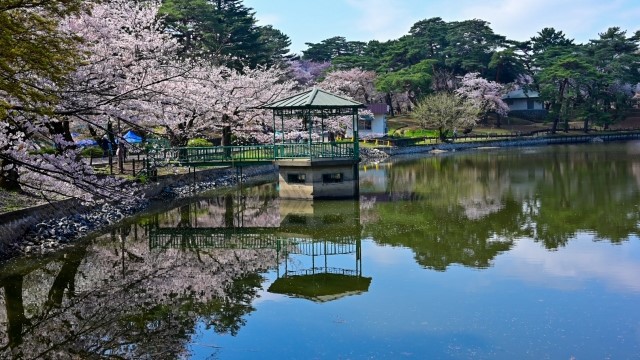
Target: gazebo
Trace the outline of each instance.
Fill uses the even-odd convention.
[[[287,130],[284,125],[284,117],[293,117],[301,119],[305,128],[309,133],[307,144],[309,148],[313,148],[313,117],[321,118],[321,132],[324,136],[324,120],[331,117],[344,116],[351,116],[352,120],[353,138],[353,157],[359,157],[358,146],[358,110],[366,108],[364,104],[352,100],[326,91],[315,87],[304,92],[261,106],[264,109],[269,109],[273,111],[274,145],[278,140],[277,132],[278,128],[278,117],[280,120],[280,131],[281,135],[280,142],[285,143],[285,134]],[[310,151],[311,156],[322,154],[321,152],[316,152]],[[323,135],[321,143],[325,143]]]
[[[279,166],[280,171],[279,184],[281,198],[304,199],[327,198],[346,198],[358,196],[358,165],[359,160],[358,125],[358,111],[367,107],[363,104],[315,87],[304,92],[260,106],[273,111],[273,135],[275,163]],[[325,141],[324,123],[327,118],[350,115],[352,121],[353,139],[349,142],[331,140]],[[286,141],[286,131],[284,119],[288,117],[301,119],[304,130],[308,131],[308,138],[302,142]],[[313,142],[314,118],[320,118],[320,141]],[[278,138],[278,130],[280,130],[280,138]]]
[[[277,269],[277,277],[269,287],[267,292],[307,299],[316,302],[324,302],[368,292],[372,277],[363,276],[360,213],[360,203],[351,201],[335,202],[281,201],[280,206],[281,219],[279,232],[283,242],[277,249],[278,253],[277,258],[285,260]]]

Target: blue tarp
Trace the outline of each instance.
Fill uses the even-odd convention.
[[[84,140],[79,140],[75,142],[77,146],[83,147],[94,146],[98,145],[96,141],[92,139],[82,139]]]
[[[138,135],[134,133],[134,132],[130,130],[122,137],[129,143],[140,143],[142,142],[142,138]]]

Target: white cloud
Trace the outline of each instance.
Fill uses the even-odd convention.
[[[414,253],[408,249],[393,249],[396,251],[389,251],[389,248],[374,246],[369,246],[365,243],[365,248],[362,252],[366,257],[366,264],[374,264],[379,267],[384,266],[384,267],[393,266],[400,264],[413,263]]]
[[[492,29],[497,33],[516,40],[526,40],[533,36],[544,27],[553,27],[564,32],[570,38],[574,38],[578,42],[586,42],[590,39],[596,38],[598,33],[603,31],[610,26],[621,26],[624,30],[626,26],[634,26],[627,14],[631,11],[637,14],[640,10],[635,6],[631,5],[629,0],[619,0],[606,2],[599,0],[490,0],[479,4],[475,2],[464,7],[459,14],[462,19],[478,18],[491,22]]]
[[[275,14],[259,14],[257,12],[255,16],[258,21],[258,25],[264,26],[267,25],[271,25],[277,28],[277,23],[278,25],[281,21],[281,17],[279,15]]]
[[[387,0],[347,0],[347,4],[358,11],[359,13],[355,21],[358,30],[368,37],[366,40],[370,40],[374,39],[383,41],[397,38],[408,32],[411,23],[406,21],[409,17],[408,4],[404,1],[396,0],[392,3]]]
[[[640,293],[640,284],[637,279],[637,275],[640,271],[640,265],[630,252],[637,251],[637,243],[638,239],[634,238],[629,242],[619,246],[612,245],[606,242],[593,242],[591,236],[583,234],[576,239],[572,239],[567,246],[554,252],[549,252],[539,243],[534,243],[529,240],[520,240],[514,248],[509,251],[509,264],[504,264],[504,269],[508,269],[509,276],[550,287],[571,290],[583,286],[587,282],[595,280],[601,282],[606,286],[617,291]]]

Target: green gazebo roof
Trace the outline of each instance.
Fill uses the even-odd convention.
[[[267,109],[280,110],[291,109],[289,110],[300,109],[343,109],[347,108],[351,109],[358,108],[365,108],[365,105],[347,98],[336,95],[319,88],[314,87],[314,88],[298,94],[261,106],[261,108]]]
[[[361,294],[368,291],[372,278],[366,277],[327,273],[318,273],[320,274],[290,276],[279,278],[269,287],[268,292],[273,293],[281,294],[308,299],[317,302],[324,302],[334,300],[345,296]]]

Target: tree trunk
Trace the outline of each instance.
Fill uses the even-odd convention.
[[[22,191],[19,183],[19,176],[18,172],[17,167],[13,166],[12,162],[6,159],[2,159],[0,162],[0,188],[9,191]]]
[[[588,117],[585,117],[584,123],[583,126],[583,131],[586,133],[590,132],[589,131],[589,122]]]
[[[180,219],[177,226],[179,228],[190,228],[192,227],[191,218],[191,209],[190,205],[184,205],[179,208],[180,214]]]
[[[115,144],[115,136],[112,124],[110,120],[107,125],[107,133],[110,145],[110,147],[112,150]]]
[[[593,115],[593,109],[592,106],[589,112],[589,115],[585,116],[583,124],[583,131],[586,133],[590,132],[589,131],[589,119],[591,115],[592,113]]]
[[[446,136],[448,131],[442,128],[440,128],[438,129],[439,133],[439,137],[442,143],[443,142],[448,142],[447,140],[447,136]]]
[[[564,132],[567,133],[569,132],[569,119],[568,115],[567,104],[563,104],[562,108],[564,127]]]
[[[390,111],[390,116],[394,118],[395,114],[393,106],[391,94],[388,91],[385,95],[385,101]]]
[[[70,121],[57,121],[55,122],[51,122],[47,124],[47,129],[48,127],[49,133],[53,136],[58,135],[62,135],[64,140],[72,145],[66,145],[62,147],[58,144],[56,144],[56,152],[61,153],[68,149],[75,149],[76,147],[72,138],[70,130]]]
[[[65,291],[69,291],[67,293],[69,298],[74,297],[75,287],[75,279],[78,269],[85,257],[86,253],[86,247],[80,247],[74,249],[71,253],[67,254],[63,265],[56,276],[48,294],[47,304],[48,308],[61,307]]]
[[[558,97],[557,102],[555,105],[557,108],[556,114],[555,114],[551,133],[554,134],[556,133],[557,129],[560,119],[563,105],[564,101],[564,94],[566,86],[569,80],[565,78],[561,84],[559,89],[559,93]]]
[[[23,275],[13,275],[4,279],[4,290],[6,313],[8,324],[7,328],[8,342],[9,347],[14,348],[22,344],[23,338],[23,330],[27,322],[27,319],[25,315],[22,290],[23,286]]]
[[[408,89],[407,94],[408,98],[411,105],[416,106],[418,105],[418,99],[416,94],[414,93],[416,92],[410,91]],[[411,110],[408,111],[411,112]]]
[[[225,211],[224,215],[225,225],[226,228],[234,228],[234,200],[233,195],[228,193],[229,194],[226,194],[224,199],[225,207]]]
[[[222,136],[221,143],[224,148],[224,154],[225,158],[230,158],[231,156],[231,148],[228,147],[231,146],[231,126],[224,126],[222,130]]]
[[[117,149],[116,153],[117,157],[118,168],[120,173],[124,173],[124,165],[125,155],[126,149],[122,140],[121,138],[120,140]]]
[[[556,108],[555,111],[555,113],[552,125],[551,133],[554,134],[556,133],[559,121],[560,121],[560,111],[561,105],[554,104],[553,106],[552,104],[552,108]]]
[[[90,125],[87,126],[87,127],[90,134],[93,139],[99,144],[101,143],[102,137],[99,135],[94,127]]]

